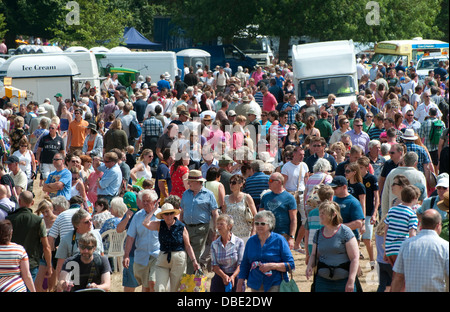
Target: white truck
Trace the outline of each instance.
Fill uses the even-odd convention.
[[[433,70],[439,67],[439,62],[442,61],[444,62],[449,60],[448,55],[443,55],[439,53],[438,53],[427,56],[426,56],[419,59],[416,65],[416,72],[419,76],[419,80],[420,82],[424,82],[425,77],[428,76],[430,70]]]
[[[0,67],[0,78],[2,81],[4,77],[11,77],[14,87],[27,91],[27,101],[35,101],[41,104],[46,98],[50,98],[56,110],[58,106],[54,97],[57,93],[61,93],[64,99],[71,98],[74,93],[75,77],[80,75],[79,69],[74,61],[67,56],[61,55],[53,55],[39,54],[37,55],[29,55],[21,57],[12,57]]]
[[[72,79],[73,84],[71,87],[73,90],[73,94],[77,99],[86,81],[90,81],[92,87],[94,87],[98,90],[100,90],[101,78],[99,74],[99,70],[95,54],[89,51],[87,52],[53,52],[34,54],[21,54],[10,57],[0,68],[0,79],[5,76],[13,75],[17,77],[20,77],[22,73],[15,70],[17,69],[10,69],[11,63],[18,64],[24,63],[28,64],[38,62],[43,62],[51,66],[53,60],[60,62],[60,69],[61,67],[61,62],[64,62],[65,58],[60,58],[63,56],[75,63],[77,74]],[[35,80],[39,78],[38,72],[35,77]],[[43,99],[39,98],[38,100],[43,100],[45,97]],[[67,98],[71,98],[69,95]]]
[[[178,73],[177,60],[175,52],[166,51],[158,52],[118,52],[110,51],[106,53],[96,52],[97,56],[97,59],[99,66],[104,68],[111,67],[121,67],[129,69],[133,69],[139,71],[142,76],[149,76],[153,79],[151,81],[155,83],[160,80],[160,75],[167,72],[171,75],[171,79],[174,80],[174,78]]]
[[[318,102],[319,106],[326,102],[329,94],[334,94],[336,98],[335,106],[341,106],[348,107],[351,101],[356,101],[356,93],[358,89],[358,85],[356,63],[353,40],[339,41],[320,42],[297,45],[292,46],[292,56],[294,83],[297,98],[302,106],[305,102],[304,99],[307,94],[311,94]]]

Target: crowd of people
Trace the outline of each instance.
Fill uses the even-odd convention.
[[[123,291],[133,291],[140,285],[143,291],[177,291],[183,275],[204,271],[214,272],[210,291],[277,291],[295,267],[293,252],[306,254],[306,277],[314,279],[312,291],[359,291],[361,248],[366,248],[372,270],[379,266],[379,291],[448,291],[448,247],[438,235],[448,238],[449,141],[448,128],[448,63],[442,63],[421,82],[413,67],[380,63],[368,64],[364,57],[358,61],[358,90],[356,99],[347,107],[335,105],[336,95],[328,94],[323,104],[313,90],[298,100],[291,66],[283,61],[265,68],[260,66],[253,72],[239,68],[234,74],[229,65],[212,69],[185,67],[181,75],[172,80],[169,73],[163,73],[156,82],[151,76],[141,77],[128,87],[120,85],[117,75],[108,75],[98,90],[87,81],[81,92],[72,99],[64,99],[59,93],[41,103],[31,102],[17,107],[6,101],[0,115],[2,164],[0,169],[0,291],[72,291],[90,289],[111,290],[111,268],[119,265],[107,259],[108,241],[100,235],[110,229],[126,233],[123,262]],[[74,282],[73,263],[79,263],[78,280]],[[44,195],[34,206],[38,187]],[[434,262],[422,266],[430,258]]]

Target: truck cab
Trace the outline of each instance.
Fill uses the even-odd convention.
[[[248,68],[250,72],[254,69],[258,62],[252,58],[248,56],[235,46],[234,45],[224,44],[226,45],[206,46],[200,46],[195,48],[207,51],[211,56],[210,62],[211,64],[211,69],[214,69],[217,65],[225,67],[225,63],[229,63],[233,73],[237,72],[238,65],[244,68]]]
[[[341,106],[348,107],[351,101],[356,101],[357,87],[358,83],[356,69],[356,62],[353,43],[350,39],[349,41],[336,41],[312,43],[299,45],[294,45],[292,49],[293,61],[294,84],[296,89],[297,97],[301,105],[305,103],[304,99],[307,94],[312,95],[320,105],[327,102],[328,95],[333,93],[336,97],[336,101],[333,106]]]

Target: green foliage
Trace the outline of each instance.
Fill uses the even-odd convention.
[[[49,28],[54,34],[53,40],[61,43],[65,43],[69,45],[79,45],[88,48],[95,46],[102,45],[106,47],[113,47],[118,46],[121,42],[123,35],[124,28],[128,23],[131,18],[131,14],[127,11],[111,6],[110,0],[98,0],[94,1],[84,0],[78,0],[79,8],[78,12],[75,7],[68,7],[64,6],[55,25]],[[76,21],[78,16],[79,22]]]
[[[0,14],[0,38],[3,38],[6,33],[9,30],[6,27],[6,25],[5,18],[3,14]]]

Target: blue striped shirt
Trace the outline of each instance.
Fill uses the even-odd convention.
[[[260,197],[263,191],[269,189],[269,176],[262,172],[257,172],[251,176],[247,178],[244,187],[243,192],[249,194],[253,199],[255,203],[255,205],[259,205],[260,203],[261,198]]]
[[[413,229],[417,230],[418,224],[418,219],[416,214],[410,207],[400,204],[389,209],[388,213],[384,222],[388,227],[386,238],[385,247],[386,256],[397,255],[404,240],[406,240],[409,236],[409,231]]]

